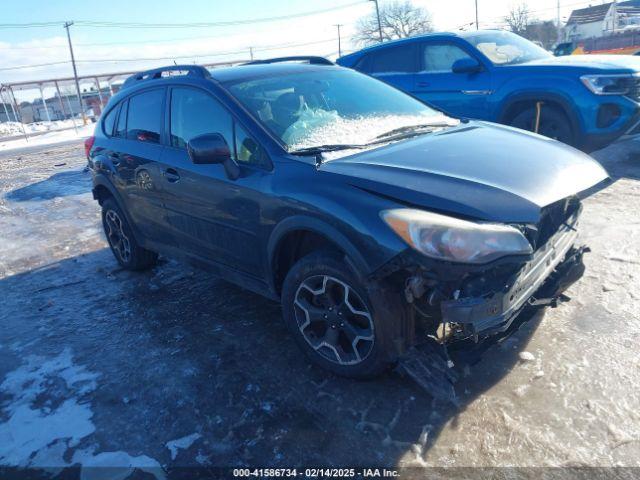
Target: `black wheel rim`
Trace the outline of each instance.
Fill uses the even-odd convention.
[[[121,261],[125,263],[129,262],[131,255],[131,246],[130,241],[123,229],[123,222],[118,213],[112,210],[108,210],[105,215],[105,229],[108,241],[113,251],[114,251]]]
[[[363,362],[370,354],[374,345],[374,325],[368,308],[356,291],[345,282],[327,275],[316,275],[305,279],[300,285],[295,295],[294,304],[295,315],[298,327],[306,342],[320,355],[327,360],[340,365],[354,365]]]

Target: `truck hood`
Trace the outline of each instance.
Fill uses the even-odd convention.
[[[611,73],[619,73],[620,71],[629,72],[640,72],[640,57],[627,55],[569,55],[571,56],[552,57],[541,59],[514,66],[513,68],[525,66],[545,66],[572,67],[576,68],[615,71]]]
[[[587,155],[561,143],[533,134],[512,128],[483,122],[471,122],[457,127],[399,142],[380,148],[325,162],[319,167],[319,171],[341,176],[350,185],[405,204],[487,221],[522,223],[538,223],[542,208],[561,199],[583,192],[609,177],[600,164]]]

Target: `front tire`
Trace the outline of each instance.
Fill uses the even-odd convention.
[[[556,107],[546,106],[543,104],[541,108],[540,122],[538,132],[539,134],[575,147],[575,136],[569,120],[565,114]],[[534,132],[535,128],[537,112],[535,106],[524,110],[515,116],[511,122],[510,126]]]
[[[349,268],[338,254],[323,251],[310,254],[297,262],[288,273],[284,281],[282,292],[282,301],[284,320],[300,348],[313,363],[340,376],[356,378],[370,378],[378,375],[388,369],[392,363],[385,348],[383,319],[374,311],[365,283]]]
[[[137,242],[135,238],[131,227],[128,222],[126,217],[119,206],[114,199],[110,198],[103,202],[102,209],[102,221],[105,234],[111,250],[119,264],[125,269],[138,271],[147,269],[152,267],[157,263],[158,255],[154,252],[142,248]]]

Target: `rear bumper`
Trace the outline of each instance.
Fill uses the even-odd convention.
[[[584,272],[582,256],[587,249],[574,247],[577,234],[573,223],[564,225],[545,245],[536,252],[533,259],[524,265],[522,269],[507,282],[504,290],[482,297],[471,297],[445,301],[441,303],[442,321],[456,326],[459,335],[466,338],[470,336],[484,336],[502,332],[507,329],[526,305],[545,305],[554,303],[560,296],[562,292],[581,277]]]

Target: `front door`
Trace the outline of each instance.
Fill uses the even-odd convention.
[[[181,249],[187,254],[259,277],[263,275],[263,266],[260,255],[259,229],[264,195],[261,190],[268,181],[271,174],[266,167],[268,161],[265,154],[254,141],[249,141],[243,129],[235,124],[230,114],[213,96],[203,90],[191,87],[173,87],[169,94],[169,144],[163,152],[160,164],[166,209],[169,223]],[[187,152],[187,144],[191,138],[208,133],[219,133],[225,138],[234,158],[240,166],[241,176],[233,181],[227,177],[223,165],[217,164],[207,165],[193,164]],[[235,151],[238,143],[240,151]],[[247,153],[247,145],[252,153]]]
[[[419,48],[419,60],[421,64],[420,70],[416,76],[416,81],[414,93],[420,99],[437,107],[454,116],[481,119],[489,119],[490,115],[488,99],[492,93],[491,73],[484,66],[480,72],[472,73],[454,73],[452,67],[457,60],[473,56],[461,46],[450,42],[423,42]]]

